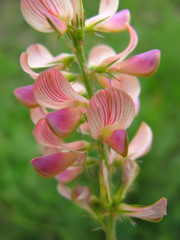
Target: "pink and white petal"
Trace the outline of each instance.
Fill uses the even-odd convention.
[[[86,94],[86,89],[84,85],[78,82],[71,82],[71,85],[74,90],[78,93],[82,95],[85,94]]]
[[[53,15],[58,17],[62,20],[67,21],[71,20],[73,17],[73,10],[72,5],[70,0],[41,0],[41,1],[48,11],[48,12],[53,14]]]
[[[33,79],[36,79],[39,75],[39,74],[33,71],[29,65],[28,60],[28,53],[24,52],[23,52],[20,57],[20,64],[23,70],[24,71],[30,75]]]
[[[123,157],[126,157],[128,153],[128,136],[125,130],[121,129],[123,130],[116,130],[109,136],[104,138],[104,144],[106,141],[111,148]]]
[[[140,105],[140,101],[138,97],[137,99],[134,100],[135,110],[135,115],[136,117],[139,112]]]
[[[82,0],[71,0],[71,2],[74,12],[73,19],[73,23],[76,27],[77,23],[77,19],[79,22],[82,21],[84,19],[84,15],[83,2]]]
[[[76,92],[74,90],[69,83],[62,73],[61,73],[56,69],[49,69],[51,70],[47,70],[40,74],[36,81],[34,85],[34,94],[37,101],[41,106],[54,109],[59,109],[71,106],[71,107],[81,103],[82,104],[87,104],[88,100],[80,95]]]
[[[101,74],[96,74],[97,79],[99,84],[104,88],[108,88],[112,86],[111,85],[112,81],[108,78],[105,77]],[[119,81],[117,81],[118,83],[119,85]]]
[[[53,60],[53,56],[51,54],[48,50],[48,49],[43,46],[44,45],[38,44],[33,44],[29,46],[26,52],[28,55],[28,64],[30,68],[42,68],[46,66],[47,64]]]
[[[55,31],[61,36],[63,36],[67,30],[67,27],[68,23],[59,19],[59,17],[54,16],[54,15],[48,12],[48,13],[45,14],[46,18],[48,22]]]
[[[160,50],[156,49],[155,49],[132,57],[128,59],[121,63],[117,63],[111,70],[131,75],[138,76],[149,76],[155,73],[159,65],[160,61]]]
[[[55,176],[60,173],[64,171],[74,163],[77,159],[80,154],[82,154],[83,153],[73,152],[60,152],[62,153],[57,153],[50,155],[39,157],[32,160],[31,163],[33,167],[38,174],[43,177],[50,178]]]
[[[69,200],[71,200],[71,193],[72,195],[71,189],[64,184],[60,182],[58,184],[57,190],[60,195]]]
[[[54,112],[49,113],[46,117],[46,120],[49,126],[54,133],[58,136],[62,138],[65,138],[71,133],[78,123],[81,117],[81,111],[79,107],[75,107],[77,108],[64,108]]]
[[[81,133],[84,134],[89,135],[90,130],[89,125],[86,121],[85,123],[83,123],[79,126],[80,130]]]
[[[49,25],[49,24],[45,16],[46,13],[48,13],[48,11],[44,4],[43,5],[42,1],[36,0],[22,0],[21,3],[21,11],[24,18],[30,26],[37,30],[41,32],[51,32],[55,30]]]
[[[33,85],[29,85],[27,86],[26,86],[19,88],[15,90],[14,89],[14,94],[20,103],[24,106],[30,108],[34,108],[38,106],[38,104],[34,96],[33,91]]]
[[[122,188],[123,186],[122,193],[122,198],[124,198],[128,189],[129,189],[132,184],[137,176],[139,172],[139,168],[138,164],[134,161],[130,159],[126,158],[128,159],[123,159],[122,162],[122,185],[123,183]]]
[[[106,88],[105,91],[108,101],[109,113],[109,118],[107,124],[108,125],[104,127],[103,133],[105,137],[107,131],[108,136],[109,136],[108,132],[111,133],[115,130],[122,129],[126,129],[129,127],[133,120],[135,116],[135,109],[134,104],[132,99],[128,94],[121,90],[116,88]]]
[[[109,111],[108,100],[106,94],[104,90],[99,90],[92,98],[90,101],[88,109],[88,123],[90,128],[91,136],[92,134],[93,138],[97,139],[102,136],[101,135],[103,128],[107,125],[109,118]]]
[[[48,125],[46,121],[46,119],[42,118],[44,119],[39,120],[35,127],[34,132],[34,136],[37,142],[42,145],[44,146],[51,147],[60,147],[60,143],[62,142],[62,139],[55,135],[51,130]]]
[[[88,27],[102,20],[112,16],[115,14],[118,8],[119,4],[119,0],[101,0],[99,8],[99,14],[87,20],[86,23],[85,23],[87,27]]]
[[[80,207],[90,213],[94,215],[94,214],[91,208],[92,203],[91,200],[91,191],[88,187],[84,187],[80,185],[77,185],[72,191],[71,197],[72,201],[73,201]]]
[[[135,207],[125,204],[121,204],[120,206],[122,210],[126,211],[127,212],[123,213],[125,215],[131,217],[139,218],[145,220],[155,222],[160,222],[164,215],[167,215],[166,209],[167,203],[167,199],[165,198],[161,198],[160,200],[153,204],[149,206],[145,207]]]
[[[56,176],[56,179],[61,182],[65,183],[69,183],[70,182],[75,178],[81,173],[83,168],[79,166],[80,167],[70,167],[61,173]]]
[[[111,17],[101,22],[94,27],[95,30],[102,32],[120,32],[126,30],[126,28],[124,24],[127,22],[130,22],[130,14],[129,10],[125,9],[115,14]]]
[[[132,26],[128,23],[125,23],[124,25],[127,29],[129,31],[130,39],[129,43],[126,49],[120,53],[106,59],[106,60],[100,65],[105,66],[111,63],[116,62],[109,68],[111,71],[115,71],[113,70],[116,69],[116,65],[120,62],[121,62],[136,48],[138,41],[138,37],[136,32]]]
[[[36,124],[40,119],[45,118],[48,112],[47,113],[46,109],[40,106],[39,107],[33,108],[30,109],[30,115],[32,122]]]
[[[99,45],[93,48],[92,49],[89,54],[88,61],[89,66],[98,66],[106,59],[115,55],[116,54],[114,50],[110,47],[106,45]]]
[[[144,156],[150,149],[152,144],[152,140],[153,136],[151,128],[144,122],[143,122],[138,130],[136,134],[132,140],[129,145],[129,150],[128,157],[132,159],[133,160],[137,159],[140,157]]]

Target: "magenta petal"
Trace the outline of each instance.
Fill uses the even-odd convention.
[[[132,217],[138,218],[149,221],[158,222],[161,220],[164,215],[167,215],[166,211],[167,199],[165,198],[161,198],[160,200],[153,204],[149,206],[145,207],[136,207],[130,206],[126,204],[122,204],[120,205],[122,210],[126,211],[124,214],[124,215]]]
[[[118,72],[136,76],[149,76],[156,72],[160,62],[160,51],[156,49],[157,50],[153,50],[137,55],[132,57],[126,60],[125,61],[114,65],[113,70],[117,71]]]
[[[67,22],[61,21],[58,17],[51,15],[53,14],[47,13],[45,15],[47,19],[48,22],[51,26],[58,34],[63,35],[64,35],[67,29]]]
[[[45,119],[44,118],[40,120],[39,120],[35,127],[34,132],[34,136],[37,142],[42,145],[44,146],[51,147],[60,147],[60,143],[62,142],[62,139],[57,136],[52,132],[47,123]]]
[[[128,138],[127,134],[125,130],[115,130],[110,136],[105,138],[104,141],[104,142],[108,143],[111,148],[119,154],[124,157],[126,157],[128,152]]]
[[[95,26],[95,30],[103,32],[120,32],[126,29],[125,25],[123,25],[127,22],[130,22],[130,14],[129,10],[125,9],[123,10],[118,12],[111,17],[101,22]]]
[[[46,117],[47,122],[52,131],[57,135],[62,138],[64,138],[68,136],[76,126],[80,119],[81,115],[81,113],[80,108],[65,108],[48,114]]]
[[[49,178],[53,177],[67,169],[70,166],[76,161],[79,155],[83,154],[84,153],[72,152],[63,152],[59,153],[56,153],[51,155],[39,157],[32,160],[31,162],[33,167],[38,174],[43,177]]]
[[[22,87],[15,90],[14,93],[16,97],[19,101],[20,103],[26,107],[31,108],[37,107],[38,105],[38,104],[34,96],[33,91],[33,85],[27,85],[29,86]]]
[[[70,167],[61,173],[56,176],[56,179],[61,182],[68,183],[70,182],[80,174],[82,170],[82,167],[78,166],[80,167]]]

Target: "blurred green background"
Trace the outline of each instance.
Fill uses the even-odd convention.
[[[1,102],[0,129],[0,240],[7,240],[76,240],[88,240],[92,239],[97,240],[105,239],[102,231],[91,231],[99,226],[75,205],[59,196],[56,190],[56,183],[54,179],[47,180],[40,177],[33,171],[30,160],[39,154],[39,150],[32,135],[33,125],[30,120],[28,110],[19,104],[13,95],[13,89],[33,83],[30,77],[21,70],[19,63],[19,56],[30,44],[39,42],[47,46],[54,55],[67,50],[61,40],[57,41],[57,36],[53,34],[43,34],[36,31],[26,24],[20,13],[20,0],[0,0],[0,98]],[[127,8],[131,10],[132,22],[139,36],[139,43],[133,54],[157,48],[162,50],[162,58],[160,67],[156,74],[146,79],[142,78],[140,80],[142,87],[140,112],[129,131],[131,136],[135,133],[141,122],[145,121],[153,128],[154,138],[152,149],[149,154],[142,159],[141,172],[128,198],[128,203],[151,204],[163,196],[168,198],[168,215],[158,224],[135,220],[138,225],[134,226],[127,222],[117,224],[118,240],[150,240],[154,239],[163,240],[180,240],[180,234],[180,105],[180,0],[153,0],[149,1],[141,0],[121,0],[120,9]],[[86,50],[89,50],[95,44],[103,42],[112,45],[117,52],[121,51],[128,43],[128,33],[106,35],[105,39],[99,39],[89,36],[86,42]],[[99,1],[90,1],[84,0],[87,18],[96,14]]]

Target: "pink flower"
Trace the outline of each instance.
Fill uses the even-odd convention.
[[[133,120],[135,114],[135,110],[133,101],[130,96],[123,91],[119,89],[115,88],[109,88],[107,89],[98,91],[93,97],[90,101],[88,111],[88,121],[90,129],[91,134],[94,139],[102,138],[104,143],[108,143],[112,149],[113,149],[121,155],[125,157],[127,154],[128,145],[127,134],[125,130],[129,127]]]
[[[124,215],[130,217],[140,218],[141,219],[154,222],[160,222],[164,215],[167,215],[166,208],[167,203],[167,199],[165,198],[161,198],[160,200],[155,203],[151,205],[146,207],[136,206],[132,206],[125,204],[120,204],[119,208],[124,211],[123,214]]]
[[[99,14],[87,20],[86,20],[85,24],[87,31],[91,31],[93,30],[101,32],[118,32],[122,31],[126,29],[124,25],[124,23],[129,22],[130,20],[130,15],[129,10],[126,9],[118,12],[116,13],[119,4],[119,0],[101,0],[100,3],[99,10]]]
[[[66,32],[68,25],[72,19],[73,17],[73,8],[70,0],[22,0],[21,3],[21,9],[23,16],[25,19],[32,27],[41,32],[51,32],[55,30],[56,31],[61,35],[62,35]]]
[[[49,51],[43,45],[39,44],[32,44],[34,45],[30,45],[26,51],[21,54],[20,61],[21,66],[24,71],[29,74],[32,78],[36,79],[36,78],[40,75],[32,70],[32,69],[45,68],[56,66],[61,70],[64,66],[64,65],[70,61],[72,61],[74,58],[72,54],[67,54],[63,53],[55,57],[53,57]]]
[[[135,48],[137,44],[138,40],[137,34],[136,33],[134,29],[127,23],[125,23],[125,27],[128,29],[130,36],[130,40],[129,44],[126,49],[122,52],[118,54],[115,53],[113,49],[105,45],[101,45],[94,47],[91,51],[89,55],[89,61],[88,59],[89,64],[92,69],[96,69],[100,73],[107,72],[115,74],[126,74],[136,76],[149,76],[153,74],[157,69],[159,65],[160,59],[160,51],[156,49],[131,57],[125,60],[124,60]]]

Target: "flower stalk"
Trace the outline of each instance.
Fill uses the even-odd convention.
[[[119,0],[100,0],[99,14],[87,20],[85,18],[82,0],[21,0],[21,7],[22,13],[26,21],[35,29],[42,32],[50,32],[55,31],[68,47],[72,54],[62,53],[54,57],[42,44],[33,44],[20,56],[21,68],[35,80],[34,84],[16,89],[14,93],[19,102],[30,110],[31,119],[35,126],[33,134],[36,140],[42,149],[42,156],[34,158],[31,163],[35,171],[41,176],[45,178],[55,177],[58,183],[58,192],[64,197],[70,200],[89,214],[100,223],[106,235],[106,240],[117,240],[115,230],[117,218],[126,217],[138,218],[148,221],[159,222],[166,213],[167,200],[163,198],[151,205],[145,207],[130,205],[124,202],[138,174],[140,169],[136,160],[148,153],[152,144],[152,131],[146,123],[142,123],[133,139],[129,142],[127,130],[139,112],[139,106],[140,84],[137,76],[149,76],[155,73],[159,65],[160,59],[160,51],[156,49],[127,58],[138,44],[138,37],[136,32],[130,24],[130,13],[127,9],[117,12]],[[85,34],[89,32],[96,35],[108,32],[121,32],[127,30],[129,33],[129,42],[124,51],[117,53],[109,46],[103,44],[96,46],[90,51],[88,59],[85,58],[84,49]],[[99,191],[94,192],[87,186],[82,186],[81,181],[77,179],[78,185],[72,187],[69,183],[92,167],[96,169]],[[74,62],[78,64],[80,73],[74,73],[72,66]],[[69,43],[64,38],[65,33],[69,37]],[[41,72],[35,71],[39,68],[45,70]],[[115,173],[120,179],[114,180]],[[118,168],[121,167],[121,175]]]

